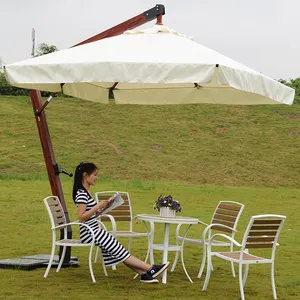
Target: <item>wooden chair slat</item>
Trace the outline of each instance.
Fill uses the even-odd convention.
[[[282,221],[283,220],[254,220],[253,224],[280,224]]]
[[[129,221],[131,220],[130,216],[114,216],[115,220],[118,221]],[[101,217],[101,221],[104,222],[109,221],[111,220],[107,217]]]
[[[252,243],[254,244],[246,244],[246,248],[248,249],[249,248],[271,248],[273,247],[273,243],[264,243],[258,244]]]
[[[278,226],[280,225],[260,226],[255,225],[251,227],[251,231],[258,230],[276,230],[280,227]]]
[[[49,206],[53,206],[60,205],[60,203],[57,199],[53,198],[48,200],[48,204]]]
[[[271,236],[275,236],[277,232],[278,231],[250,231],[248,235],[249,237],[252,236],[265,236],[263,235]]]
[[[230,210],[234,211],[239,212],[241,208],[240,206],[236,206],[228,204],[220,203],[218,207],[219,208],[223,209]]]
[[[59,211],[55,213],[54,212],[53,217],[60,218],[65,216],[63,215],[65,215],[63,211]]]
[[[225,220],[229,221],[233,223],[237,220],[236,219],[235,217],[220,215],[221,214],[216,214],[215,213],[214,218],[219,219]]]
[[[220,219],[216,219],[214,218],[212,222],[213,223],[215,223],[225,225],[229,227],[233,228],[234,224],[234,221],[233,223],[231,222],[227,222]]]
[[[230,216],[236,216],[240,213],[236,211],[233,211],[225,210],[218,208],[216,211],[217,214],[219,214],[227,216],[229,215]]]
[[[255,242],[253,243],[257,242],[261,243],[266,242],[273,242],[275,238],[275,236],[271,237],[248,237],[246,241],[246,243],[250,243]]]
[[[116,210],[111,210],[109,213],[109,215],[111,215],[115,217],[116,216],[130,216],[130,211]]]
[[[230,229],[215,225],[216,226],[212,226],[212,229],[215,230],[223,232],[230,232],[231,234],[232,230],[230,230]]]
[[[54,212],[63,211],[63,208],[61,206],[57,205],[55,206],[51,206],[50,209],[53,213]]]
[[[53,220],[54,218],[54,222],[56,225],[60,225],[66,223],[65,218],[64,217],[60,217],[58,218],[54,217]]]
[[[98,195],[98,199],[99,201],[103,200],[107,200],[113,195],[111,194],[109,195]],[[128,199],[126,195],[121,195],[122,199],[123,197],[124,202],[127,201],[128,201]]]
[[[115,210],[126,210],[130,211],[130,206],[125,204],[121,205],[116,208],[112,210],[114,211]]]
[[[128,200],[124,200],[124,203],[120,206],[127,205],[128,206],[129,205],[129,201]],[[99,201],[100,202],[101,202],[100,198]],[[102,200],[103,200],[103,199],[102,198]],[[107,199],[106,198],[106,200],[107,200]]]

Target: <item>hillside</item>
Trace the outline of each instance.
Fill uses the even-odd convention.
[[[178,181],[188,183],[249,186],[277,186],[300,187],[300,105],[247,106],[196,105],[160,106],[110,105],[103,105],[71,98],[55,98],[46,109],[46,113],[57,161],[67,171],[72,172],[79,161],[93,161],[99,166],[101,176],[117,179],[128,179]],[[40,143],[29,97],[10,97],[0,96],[1,135],[0,139],[1,151],[0,178],[18,178],[22,179],[39,178],[47,178]]]

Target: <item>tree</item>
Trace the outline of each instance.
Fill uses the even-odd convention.
[[[0,61],[0,95],[11,95],[15,96],[24,95],[28,95],[28,90],[11,86],[6,80],[4,73],[1,58]],[[41,43],[43,44],[39,44],[36,52],[35,56],[40,56],[57,51],[59,51],[57,47],[53,45],[49,45],[45,43]],[[42,96],[48,97],[51,93],[47,92],[42,92]]]
[[[58,48],[57,47],[53,45],[49,45],[45,43],[41,43],[43,44],[39,44],[36,52],[34,56],[36,56],[34,57],[40,56],[54,52],[58,51]]]
[[[295,89],[295,96],[294,103],[299,103],[300,105],[300,77],[299,77],[295,79],[290,79],[289,81],[283,80],[285,79],[280,79],[278,80],[279,82],[288,86],[294,89]]]

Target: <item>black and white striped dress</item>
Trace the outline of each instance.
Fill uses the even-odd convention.
[[[109,233],[103,229],[100,228],[95,214],[91,218],[84,222],[91,227],[94,233],[95,237],[95,245],[99,246],[102,250],[102,255],[106,266],[110,266],[122,262],[130,257],[130,253]],[[75,201],[76,205],[81,204],[86,204],[86,212],[93,208],[96,204],[96,202],[87,191],[83,188],[78,190],[76,194]],[[80,238],[83,243],[88,243],[92,241],[92,237],[90,232],[85,226],[80,226]]]

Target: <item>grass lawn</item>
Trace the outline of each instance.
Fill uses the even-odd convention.
[[[185,245],[185,259],[187,270],[194,281],[192,285],[186,277],[179,263],[173,273],[168,272],[168,285],[143,285],[137,279],[133,280],[133,272],[120,264],[115,272],[109,269],[109,277],[104,277],[100,263],[93,264],[97,283],[93,284],[89,274],[87,256],[87,249],[73,249],[72,254],[79,258],[80,267],[63,269],[57,275],[52,268],[47,279],[43,278],[44,268],[31,271],[8,270],[0,269],[0,291],[1,299],[13,300],[20,299],[93,299],[97,298],[112,299],[172,299],[176,297],[182,299],[239,299],[239,288],[237,278],[232,278],[229,264],[216,258],[214,262],[214,270],[207,292],[201,292],[204,278],[196,279],[201,260],[201,247],[192,245]],[[287,219],[280,236],[276,257],[275,272],[278,299],[300,299],[300,274],[297,263],[300,252],[299,239],[299,229],[300,223],[298,215],[300,190],[290,188],[231,187],[212,185],[203,185],[183,184],[176,182],[159,182],[100,180],[94,191],[107,190],[124,190],[130,192],[135,213],[154,213],[153,204],[159,194],[171,194],[180,201],[183,209],[181,215],[197,217],[208,223],[218,200],[227,199],[244,203],[245,207],[238,227],[237,240],[241,241],[244,230],[251,216],[256,214],[273,213],[286,215]],[[49,254],[51,245],[51,235],[48,218],[42,199],[50,194],[49,183],[43,180],[22,181],[18,180],[1,180],[0,191],[2,196],[0,216],[1,224],[0,236],[2,242],[0,253],[1,259],[37,254]],[[272,299],[269,265],[251,266],[245,292],[246,299]],[[64,179],[63,184],[69,213],[72,220],[76,219],[76,210],[71,198],[71,179]],[[146,254],[146,240],[138,239],[133,242],[132,253],[141,258]],[[155,239],[161,243],[163,230],[162,226],[157,226]],[[191,237],[200,234],[201,226],[193,226],[190,232]],[[160,261],[162,253],[155,250],[156,263]],[[174,240],[175,227],[171,227],[171,240]],[[143,229],[142,224],[136,223],[137,229]],[[78,237],[78,232],[75,227],[73,235]],[[169,256],[171,263],[174,257],[172,252]],[[126,246],[126,240],[120,241]]]
[[[55,98],[46,108],[47,119],[57,161],[65,171],[72,172],[80,161],[93,161],[99,166],[100,180],[94,191],[112,190],[129,191],[135,213],[155,213],[153,205],[158,196],[170,194],[181,202],[183,216],[196,217],[208,223],[219,200],[231,200],[244,203],[246,207],[241,217],[236,237],[239,242],[251,216],[266,213],[284,214],[288,217],[279,239],[280,246],[276,252],[275,275],[278,299],[300,299],[300,270],[298,264],[300,253],[299,237],[300,161],[300,105],[240,106],[212,105],[177,105],[171,106],[103,105],[72,98]],[[48,217],[42,199],[51,194],[40,143],[29,97],[1,97],[0,102],[0,208],[0,259],[13,258],[29,255],[50,253],[51,235]],[[187,244],[185,250],[186,267],[195,284],[189,282],[179,264],[173,273],[168,273],[168,284],[144,285],[132,279],[134,274],[122,264],[115,271],[109,270],[109,277],[104,277],[100,262],[93,265],[97,283],[92,284],[87,263],[87,249],[74,249],[71,253],[79,258],[80,267],[63,269],[58,275],[52,269],[47,279],[43,278],[44,269],[25,271],[0,269],[0,299],[8,300],[27,299],[172,299],[240,299],[238,280],[231,277],[230,264],[214,259],[214,270],[207,292],[201,292],[204,278],[196,280],[200,264],[202,251],[200,247]],[[266,265],[251,266],[245,292],[246,299],[272,299],[270,275],[270,266]],[[61,176],[70,219],[76,220],[76,209],[71,199],[72,179]],[[132,244],[132,254],[144,259],[147,247],[146,240],[138,239]],[[203,227],[192,226],[190,236],[199,236]],[[157,226],[155,240],[162,241],[163,226]],[[156,262],[160,262],[162,254],[155,250]],[[137,222],[136,228],[143,230],[143,225]],[[73,236],[78,236],[78,231],[74,227]],[[174,239],[175,226],[170,230]],[[174,257],[173,252],[170,256],[171,264]],[[120,240],[125,245],[127,240]]]

